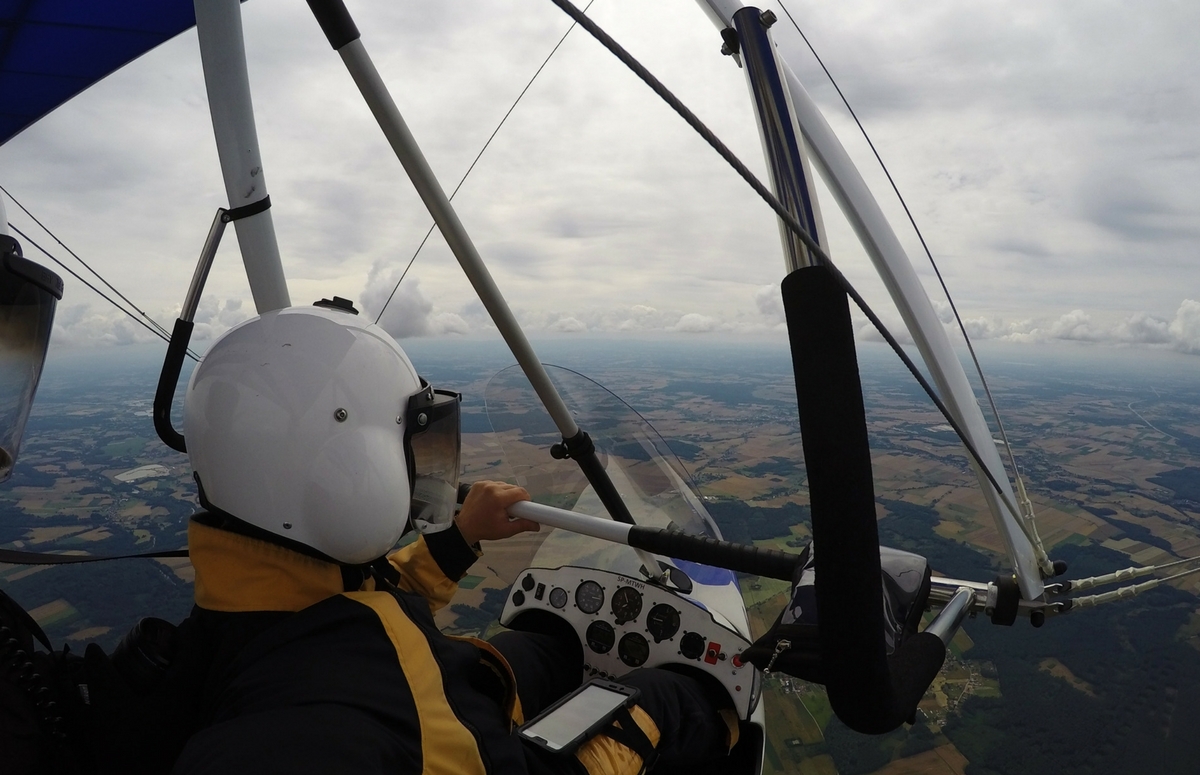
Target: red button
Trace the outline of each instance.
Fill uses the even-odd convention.
[[[735,668],[740,668],[743,664],[740,654],[736,654],[732,659],[732,663]]]

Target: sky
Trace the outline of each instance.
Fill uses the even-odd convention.
[[[1016,343],[1153,348],[1200,357],[1200,36],[1200,5],[1186,2],[863,0],[826,3],[792,1],[788,5],[867,128],[918,221],[973,337]],[[784,272],[774,215],[692,130],[584,31],[576,28],[529,90],[454,201],[500,288],[531,336],[782,338],[778,284]],[[216,207],[226,206],[193,30],[142,57],[0,147],[0,182],[66,243],[141,308],[171,328]],[[294,304],[340,294],[375,315],[432,222],[333,51],[299,0],[251,0],[242,7],[266,184]],[[548,0],[457,0],[447,3],[347,0],[363,39],[443,186],[450,191],[571,21]],[[682,99],[761,177],[766,172],[744,78],[695,0],[596,0],[589,13]],[[493,330],[446,245],[435,232],[402,284],[382,323],[397,337],[486,335]],[[949,309],[898,202],[832,88],[777,3],[774,38],[861,168],[947,322]],[[151,336],[68,276],[54,335],[56,349],[142,342]],[[197,320],[197,348],[255,312],[231,229],[220,251]],[[896,331],[903,327],[837,206],[818,182],[832,257]],[[8,199],[8,219],[65,261],[64,252]],[[25,255],[47,263],[29,243]]]

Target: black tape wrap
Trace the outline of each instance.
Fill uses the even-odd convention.
[[[1018,616],[1021,597],[1020,589],[1015,576],[1009,575],[1007,576],[998,576],[995,580],[994,585],[997,590],[997,601],[989,617],[993,625],[1010,626],[1014,624]]]
[[[688,561],[781,580],[791,580],[801,556],[776,550],[721,541],[713,538],[643,526],[636,526],[630,529],[628,540],[630,545],[653,553]]]
[[[176,431],[171,422],[171,410],[180,373],[194,326],[192,322],[177,319],[170,340],[157,387],[153,408],[154,427],[160,438],[168,447],[180,452],[187,452],[184,436]]]
[[[846,294],[829,271],[820,265],[792,271],[783,281],[782,292],[794,368],[803,445],[810,490],[814,542],[818,547],[815,569],[822,669],[832,707],[842,721],[859,732],[875,734],[891,731],[913,716],[916,706],[944,660],[944,647],[934,635],[910,637],[889,660],[884,640],[883,595],[871,461],[852,326]]]
[[[308,0],[308,4],[322,30],[335,51],[360,37],[360,33],[349,12],[342,0]]]
[[[269,195],[257,201],[231,209],[225,210],[222,214],[222,220],[226,223],[230,223],[253,216],[266,211],[271,208],[271,201]]]

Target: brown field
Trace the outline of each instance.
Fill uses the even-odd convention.
[[[69,641],[85,642],[93,640],[106,634],[111,631],[112,627],[101,626],[81,629],[67,636],[65,638]]]
[[[1069,668],[1056,658],[1047,658],[1039,662],[1039,669],[1065,681],[1074,688],[1092,697],[1096,697],[1094,689],[1090,684],[1075,676]]]
[[[26,538],[33,544],[37,544],[49,541],[54,541],[64,537],[78,533],[86,529],[84,526],[65,526],[59,527],[32,528],[26,535]]]
[[[75,617],[79,614],[70,603],[61,598],[28,611],[30,615],[43,628]]]
[[[950,743],[911,757],[894,761],[872,775],[964,775],[968,760]]]

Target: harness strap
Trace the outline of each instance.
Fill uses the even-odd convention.
[[[649,770],[657,758],[657,753],[654,745],[633,718],[628,708],[623,707],[614,715],[612,724],[599,733],[630,749],[642,759],[644,772]]]

